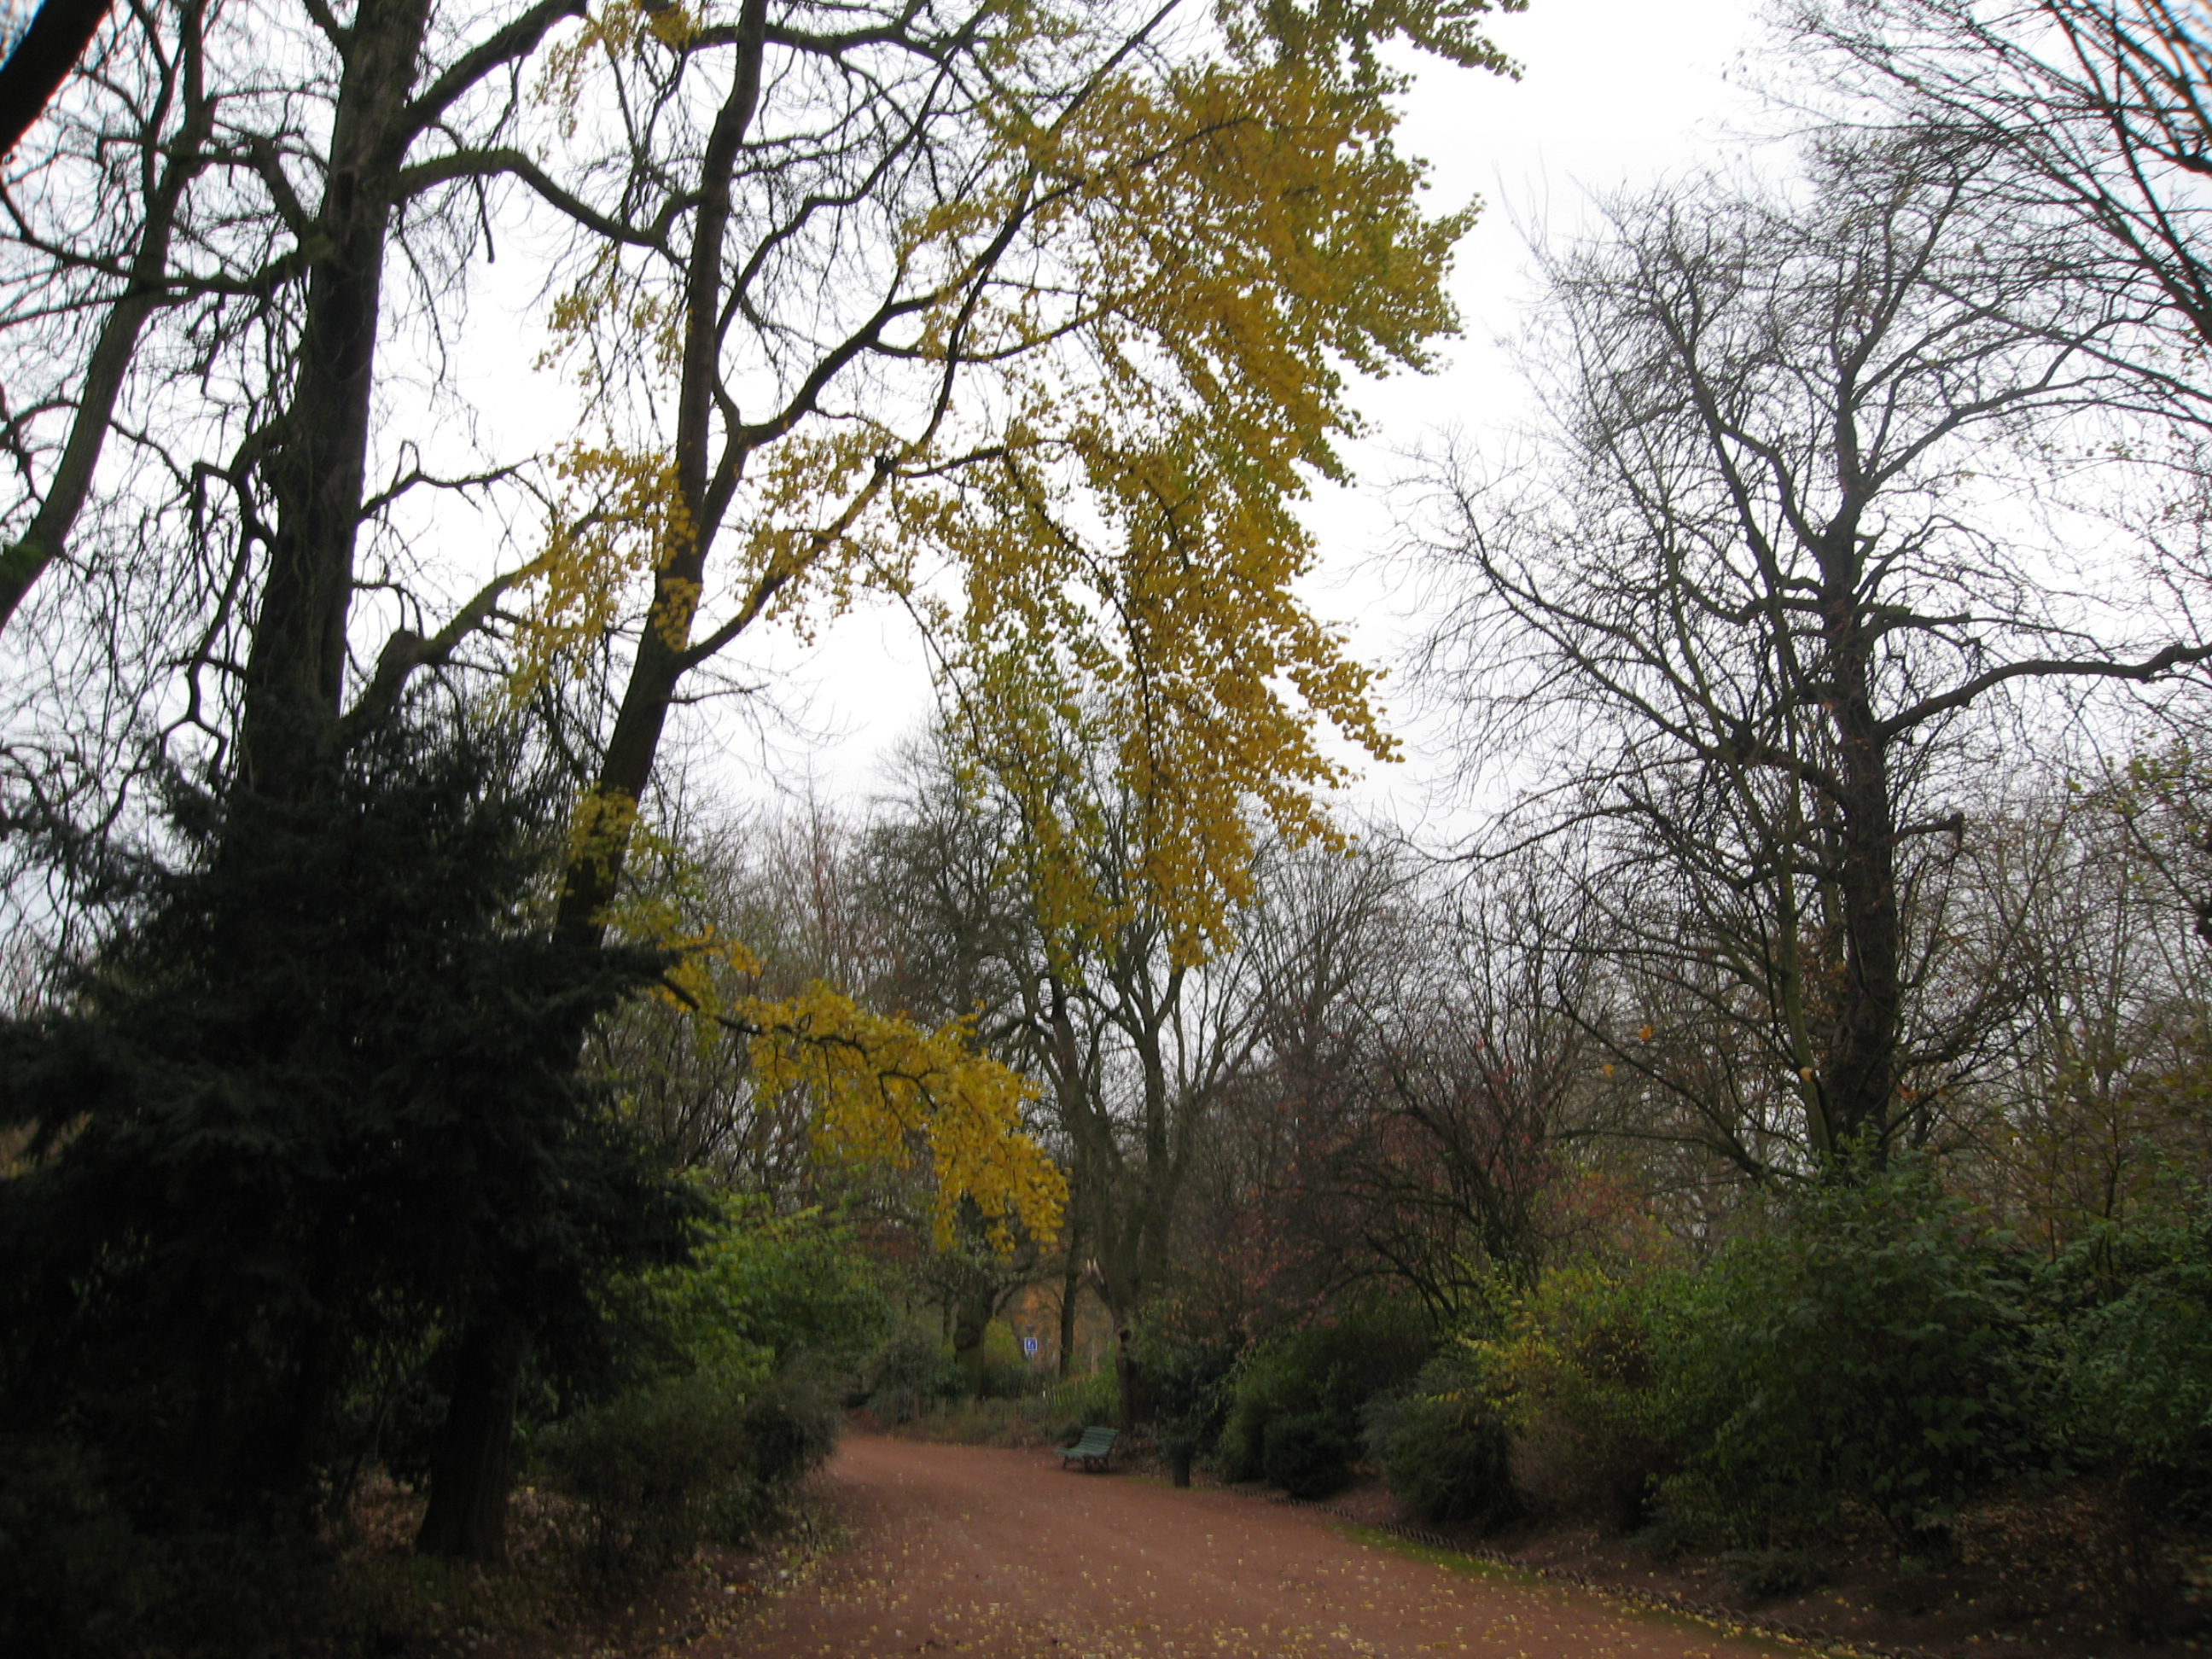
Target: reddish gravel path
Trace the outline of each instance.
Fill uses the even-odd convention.
[[[769,1595],[756,1618],[695,1652],[727,1659],[872,1659],[876,1656],[966,1653],[996,1659],[1269,1656],[1467,1654],[1506,1659],[1619,1654],[1644,1659],[1750,1659],[1775,1649],[1680,1621],[1624,1610],[1583,1594],[1461,1569],[1371,1544],[1315,1512],[1125,1474],[1086,1475],[1062,1470],[1054,1455],[852,1437],[823,1474],[820,1488],[848,1539],[791,1589]]]

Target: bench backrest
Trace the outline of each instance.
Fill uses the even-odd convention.
[[[1080,1438],[1070,1450],[1072,1455],[1102,1455],[1109,1451],[1118,1437],[1118,1431],[1111,1428],[1092,1427],[1085,1430]]]

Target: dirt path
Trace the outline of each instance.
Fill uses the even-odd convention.
[[[852,1437],[818,1480],[826,1505],[848,1533],[846,1543],[790,1589],[769,1595],[757,1618],[693,1652],[726,1659],[872,1659],[872,1656],[973,1654],[983,1659],[1270,1656],[1465,1654],[1512,1659],[1614,1654],[1659,1659],[1746,1659],[1776,1650],[1682,1622],[1620,1609],[1596,1598],[1424,1559],[1368,1542],[1316,1513],[1126,1474],[1086,1475],[1062,1470],[1053,1455]]]

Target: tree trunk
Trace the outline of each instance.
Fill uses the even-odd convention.
[[[430,1502],[415,1547],[427,1555],[495,1563],[504,1557],[504,1514],[511,1474],[513,1425],[521,1372],[531,1340],[525,1322],[497,1306],[479,1314],[465,1329],[459,1345],[447,1419],[432,1467]]]
[[[972,1395],[980,1395],[986,1358],[986,1338],[996,1304],[995,1288],[988,1272],[973,1267],[964,1274],[950,1310],[954,1359],[966,1379]]]
[[[1140,1418],[1142,1379],[1139,1368],[1131,1352],[1132,1332],[1115,1313],[1116,1334],[1115,1358],[1120,1404],[1119,1429],[1125,1433],[1133,1431]]]
[[[354,21],[333,124],[326,188],[317,226],[326,249],[308,273],[307,309],[289,406],[263,475],[275,509],[269,568],[247,653],[240,737],[243,779],[248,787],[280,800],[298,799],[337,731],[347,659],[345,636],[363,498],[384,258],[401,159],[407,100],[421,61],[428,0],[362,0]]]
[[[1856,1148],[1879,1165],[1886,1157],[1903,1000],[1896,883],[1896,835],[1887,738],[1873,706],[1870,623],[1862,609],[1856,514],[1847,514],[1830,528],[1822,556],[1827,611],[1826,653],[1838,742],[1840,779],[1836,878],[1844,937],[1833,1042],[1821,1094],[1833,1145],[1839,1150]]]
[[[1059,1317],[1058,1376],[1064,1379],[1071,1376],[1076,1330],[1076,1316],[1082,1285],[1082,1273],[1075,1233],[1071,1230],[1062,1279]]]

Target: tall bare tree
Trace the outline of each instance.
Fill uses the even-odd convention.
[[[983,1036],[1036,1079],[1048,1140],[1066,1161],[1071,1183],[1064,1300],[1080,1282],[1092,1283],[1119,1327],[1132,1318],[1169,1269],[1193,1175],[1210,1124],[1260,1042],[1251,953],[1233,950],[1196,963],[1177,956],[1175,927],[1133,873],[1140,805],[1126,793],[1115,797],[1107,760],[1094,754],[1088,781],[1101,793],[1091,811],[1089,915],[1108,917],[1102,926],[1069,926],[1040,890],[1054,876],[1039,860],[1019,801],[1004,787],[972,787],[939,750],[923,751],[909,769],[908,798],[878,830],[876,880],[905,995],[938,1018],[973,1016]]]
[[[1534,347],[1553,421],[1542,483],[1487,495],[1463,472],[1447,495],[1441,550],[1466,584],[1434,661],[1455,675],[1477,730],[1555,758],[1522,828],[1585,832],[1589,889],[1609,906],[1607,953],[1643,986],[1648,1013],[1626,1028],[1590,1024],[1613,1062],[1700,1115],[1747,1171],[1829,1164],[1856,1144],[1876,1157],[1936,1109],[2000,1011],[1987,996],[1937,999],[1946,894],[1967,823],[1961,781],[2004,753],[1987,714],[2036,688],[2154,683],[2212,654],[2212,647],[2127,604],[2123,584],[2069,583],[2065,533],[2101,524],[2097,466],[2049,459],[2161,431],[2176,406],[2130,366],[2159,336],[2159,307],[2126,290],[2068,284],[2075,246],[2063,222],[2045,221],[2036,240],[2006,232],[1977,146],[1838,137],[1816,151],[1805,183],[1788,194],[1706,185],[1616,204],[1602,236],[1546,258],[1554,323]]]

